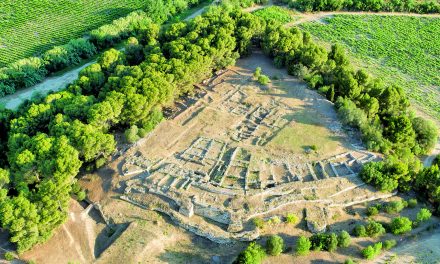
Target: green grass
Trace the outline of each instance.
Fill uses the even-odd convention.
[[[0,4],[0,67],[6,64],[22,58],[40,54],[54,46],[67,43],[70,39],[80,37],[87,31],[94,29],[115,19],[126,15],[135,10],[146,8],[147,1],[139,0],[96,0],[92,1],[88,0],[59,0],[55,1],[43,0],[2,0]]]
[[[319,113],[312,110],[308,109],[303,111],[298,111],[290,116],[285,118],[296,122],[281,129],[269,143],[269,146],[277,149],[281,149],[295,153],[299,153],[303,154],[304,152],[309,146],[314,145],[318,146],[319,151],[323,153],[330,153],[341,146],[340,138],[334,136],[331,131],[324,126]]]
[[[272,19],[283,24],[285,24],[293,21],[294,19],[293,15],[295,14],[294,12],[286,8],[281,7],[277,6],[272,6],[261,9],[260,9],[254,12],[254,14],[266,20]]]
[[[392,82],[403,86],[410,97],[424,112],[440,120],[440,18],[392,16],[358,15],[337,15],[320,22],[303,23],[302,27],[310,32],[319,39],[328,43],[341,43],[348,48],[356,66],[363,67],[376,76],[382,78],[387,82]]]

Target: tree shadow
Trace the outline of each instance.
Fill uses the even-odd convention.
[[[112,224],[105,227],[97,236],[95,242],[96,240],[94,251],[95,258],[97,258],[120,237],[127,228],[130,225],[127,223],[123,223],[121,224]]]

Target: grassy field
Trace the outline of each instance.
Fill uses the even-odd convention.
[[[120,17],[124,16],[134,10],[146,8],[148,1],[138,0],[97,0],[93,1],[83,0],[60,0],[56,1],[42,0],[5,0],[0,2],[0,67],[21,58],[37,55],[55,45],[67,43],[70,39],[82,36],[85,32],[98,27]]]
[[[306,23],[301,26],[310,32],[320,40],[333,43],[338,42],[344,44],[349,50],[357,66],[364,67],[370,72],[388,82],[394,82],[404,87],[412,100],[426,113],[439,120],[440,120],[440,29],[440,18],[392,16],[354,15],[337,15],[320,21]]]
[[[295,12],[286,8],[281,7],[277,6],[272,6],[262,9],[258,10],[254,12],[254,14],[266,20],[271,19],[272,19],[283,24],[285,24],[293,21]]]

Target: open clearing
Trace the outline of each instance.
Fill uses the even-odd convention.
[[[348,47],[355,63],[375,75],[382,78],[387,82],[394,82],[405,88],[407,93],[417,107],[439,121],[440,117],[440,81],[438,73],[440,69],[440,49],[440,37],[440,19],[436,17],[385,15],[334,15],[332,16],[324,16],[321,20],[307,23],[302,23],[301,27],[309,31],[320,40],[331,43],[341,43]]]
[[[360,249],[375,241],[368,238],[353,238],[352,246],[334,253],[318,252],[306,257],[295,257],[291,250],[299,235],[309,236],[313,232],[350,230],[357,224],[366,222],[365,207],[377,200],[399,199],[392,194],[381,193],[366,185],[358,178],[357,173],[365,162],[381,159],[380,155],[363,150],[355,134],[344,129],[337,118],[333,105],[314,91],[308,89],[304,83],[287,75],[284,70],[276,69],[269,58],[257,52],[250,57],[238,60],[237,65],[216,73],[213,77],[198,85],[194,95],[182,99],[167,111],[169,118],[148,135],[133,145],[119,144],[111,163],[94,173],[84,175],[79,182],[87,190],[89,198],[101,212],[73,201],[68,220],[47,243],[38,246],[23,255],[22,259],[45,263],[181,263],[231,263],[248,242],[256,239],[263,244],[268,235],[279,234],[285,239],[287,251],[277,258],[269,257],[265,263],[291,263],[296,260],[305,263],[316,263],[316,259],[331,262],[343,262],[348,256],[361,260]],[[295,213],[300,220],[298,224],[268,224],[264,229],[257,229],[253,223],[255,216],[266,220],[278,217],[283,220],[287,213]],[[261,86],[251,76],[257,65],[273,80],[268,86]],[[393,216],[382,213],[373,218],[377,221],[389,223]],[[413,218],[422,205],[406,211],[401,215]],[[415,234],[438,220],[434,218],[408,235]],[[387,239],[396,237],[387,233]]]
[[[290,77],[281,70],[275,69],[270,60],[261,54],[238,60],[237,65],[204,82],[194,96],[177,103],[170,119],[160,124],[154,131],[127,150],[121,148],[113,162],[95,174],[87,175],[80,182],[94,202],[99,202],[106,217],[115,223],[132,223],[124,233],[98,259],[98,263],[116,263],[120,260],[148,263],[208,263],[213,256],[225,263],[230,263],[243,247],[242,241],[249,241],[274,233],[280,233],[291,246],[299,235],[308,233],[308,229],[337,231],[350,229],[356,220],[363,221],[361,217],[354,217],[349,210],[365,210],[366,201],[385,199],[393,195],[379,193],[362,183],[356,173],[365,161],[379,159],[378,155],[362,150],[353,135],[348,136],[338,121],[332,104],[297,80]],[[287,212],[293,212],[303,218],[303,214],[307,214],[307,220],[303,220],[294,228],[286,224],[281,224],[276,228],[257,230],[251,222],[254,217],[270,218],[276,216],[283,218]],[[326,259],[341,261],[349,254],[356,256],[360,246],[365,244],[365,239],[358,239],[356,245],[339,254],[318,253]],[[251,79],[255,66],[261,66],[265,74],[276,77],[268,87],[261,86]],[[293,254],[286,254],[279,258],[281,262],[292,262]],[[311,145],[317,145],[317,152],[310,149]],[[304,263],[309,263],[310,259],[304,258]]]

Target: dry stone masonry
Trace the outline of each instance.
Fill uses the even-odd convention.
[[[183,131],[174,139],[186,139],[190,133],[197,135],[192,138],[165,144],[165,148],[159,148],[147,155],[136,153],[126,158],[122,168],[122,176],[129,178],[125,182],[125,192],[121,199],[146,209],[154,210],[167,214],[178,225],[194,233],[219,243],[229,243],[237,240],[250,241],[259,237],[258,230],[247,223],[256,217],[269,217],[285,212],[291,205],[304,205],[308,228],[313,232],[324,232],[327,225],[328,213],[327,208],[334,206],[342,207],[359,203],[368,199],[376,199],[375,193],[363,187],[363,183],[358,179],[357,174],[365,163],[381,158],[374,154],[357,148],[334,156],[311,161],[306,154],[284,153],[266,146],[273,136],[286,126],[293,123],[284,117],[295,110],[282,99],[262,95],[260,91],[252,91],[245,82],[231,84],[218,80],[236,74],[229,72],[222,72],[214,77],[203,82],[200,89],[206,87],[203,100],[209,100],[209,106],[196,111],[189,106],[179,116],[192,116],[174,127]],[[222,118],[226,120],[221,131],[210,131],[208,125],[196,131],[191,131],[199,125],[197,120],[208,115],[204,122],[208,124],[215,118]]]

